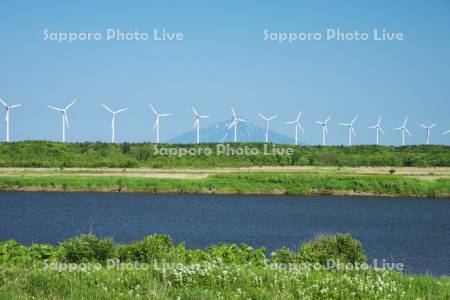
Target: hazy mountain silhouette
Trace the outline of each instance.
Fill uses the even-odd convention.
[[[228,129],[228,124],[231,124],[231,118],[230,120],[217,123],[211,125],[200,129],[200,142],[205,143],[209,143],[232,142],[234,138],[234,128]],[[239,122],[237,129],[237,142],[264,142],[265,138],[265,129],[250,123]],[[178,144],[191,144],[196,142],[196,130],[194,129],[169,140],[168,143]],[[269,138],[270,142],[278,144],[294,144],[294,139],[270,130],[269,133]]]

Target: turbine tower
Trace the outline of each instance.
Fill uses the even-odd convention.
[[[154,107],[150,104],[149,105],[151,109],[154,113],[156,117],[156,119],[154,124],[153,131],[157,130],[156,131],[156,143],[159,144],[160,140],[160,118],[163,117],[168,116],[172,116],[172,114],[171,113],[167,113],[161,114],[156,111]]]
[[[381,114],[378,121],[374,126],[369,127],[369,129],[376,129],[376,145],[379,145],[379,132],[381,132],[385,137],[385,134],[383,130],[380,125],[382,118]]]
[[[426,140],[426,144],[429,144],[430,142],[431,128],[435,127],[436,125],[436,123],[434,123],[431,125],[427,126],[421,123],[420,126],[426,130],[426,134],[427,138]]]
[[[76,100],[73,100],[72,102],[63,109],[58,108],[51,106],[47,106],[50,108],[62,113],[62,142],[64,143],[66,140],[66,127],[69,128],[69,124],[67,115],[67,111],[72,105],[76,103]]]
[[[21,106],[21,104],[9,105],[5,103],[1,98],[0,101],[0,102],[4,107],[6,111],[5,124],[6,122],[6,142],[9,142],[10,140],[10,133],[9,135],[10,127],[9,120],[10,110]]]
[[[395,130],[401,130],[402,132],[402,146],[406,145],[405,144],[405,131],[410,137],[411,135],[411,134],[407,128],[406,126],[407,122],[407,118],[406,116],[402,126],[392,129]]]
[[[356,134],[354,130],[353,125],[356,120],[358,117],[359,116],[355,116],[350,123],[339,123],[339,125],[348,127],[349,133],[348,132],[349,136],[348,145],[351,146],[352,144],[352,133],[355,137],[356,135]]]
[[[199,115],[195,108],[193,107],[192,106],[193,113],[194,111],[195,118],[194,127],[196,128],[197,134],[196,143],[199,144],[200,142],[200,119],[205,118],[210,118],[210,116],[204,115]]]
[[[120,113],[127,110],[129,108],[125,108],[115,111],[111,110],[110,108],[103,103],[100,104],[105,108],[105,109],[111,113],[112,113],[112,126],[111,124],[112,132],[112,143],[115,143],[115,122],[116,114]]]
[[[268,118],[267,118],[263,115],[260,113],[258,113],[260,117],[264,120],[265,120],[266,124],[265,137],[265,143],[268,143],[269,141],[269,124],[273,119],[277,117],[277,115],[274,115]]]
[[[329,116],[326,120],[322,121],[314,121],[321,126],[322,126],[322,145],[325,146],[326,144],[326,135],[328,134],[327,123],[331,118],[331,116]]]
[[[250,123],[246,120],[241,118],[238,118],[232,106],[231,109],[233,116],[232,122],[229,124],[228,129],[234,127],[234,142],[237,142],[237,126],[238,122],[243,122]]]
[[[294,124],[295,128],[295,145],[299,144],[298,143],[298,127],[304,134],[304,131],[301,125],[300,124],[299,120],[302,114],[302,111],[300,111],[297,117],[294,121],[286,122],[284,123],[287,124]]]

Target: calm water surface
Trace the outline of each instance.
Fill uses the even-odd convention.
[[[165,195],[109,193],[27,193],[23,192],[9,193],[0,193],[0,241],[14,239],[25,244],[38,243],[56,243],[72,236],[91,231],[101,236],[108,236],[119,242],[129,242],[153,233],[163,233],[171,235],[175,242],[185,241],[188,247],[204,247],[219,242],[236,243],[245,242],[255,247],[266,246],[269,252],[283,246],[296,249],[299,243],[313,238],[317,233],[347,232],[362,242],[370,261],[375,258],[404,263],[406,271],[414,273],[450,274],[450,200],[435,199],[379,198],[360,197],[294,196],[261,196]]]

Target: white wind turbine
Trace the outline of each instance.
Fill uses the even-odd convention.
[[[382,119],[382,118],[381,114],[378,121],[374,126],[369,127],[369,129],[376,129],[376,145],[380,144],[379,143],[379,132],[381,132],[385,137],[385,134],[380,124]]]
[[[331,116],[329,116],[326,120],[322,121],[314,121],[318,124],[322,126],[322,145],[325,146],[326,144],[326,135],[328,134],[327,123],[331,118]]]
[[[205,118],[210,118],[210,116],[204,115],[199,115],[195,108],[193,106],[192,109],[195,115],[195,119],[194,126],[196,128],[197,132],[197,136],[196,143],[199,144],[200,142],[200,119]]]
[[[421,123],[420,126],[426,130],[427,139],[426,140],[426,144],[429,144],[430,142],[431,128],[435,127],[436,125],[436,123],[434,123],[431,125],[427,126]]]
[[[356,136],[355,129],[354,131],[353,125],[356,120],[357,120],[358,116],[355,116],[350,123],[339,123],[339,125],[348,127],[349,133],[348,132],[349,137],[348,144],[350,147],[352,144],[352,133],[355,137]]]
[[[237,126],[238,122],[244,122],[248,123],[248,121],[244,119],[240,118],[238,118],[232,106],[231,109],[233,116],[232,122],[229,124],[228,129],[231,129],[229,128],[234,127],[234,142],[238,141],[237,140]]]
[[[10,126],[9,121],[10,110],[14,108],[20,107],[21,105],[22,104],[9,105],[5,103],[2,99],[0,99],[1,105],[2,103],[6,111],[5,124],[6,122],[6,142],[9,142],[10,140],[9,130]]]
[[[51,106],[47,106],[50,108],[62,113],[62,142],[65,142],[66,140],[66,125],[68,129],[69,128],[69,124],[67,115],[67,111],[75,102],[76,104],[76,100],[73,100],[72,102],[63,109],[58,108]]]
[[[171,113],[167,113],[161,114],[156,111],[154,107],[150,104],[149,105],[150,107],[156,116],[156,118],[153,129],[155,131],[156,129],[156,143],[159,144],[160,140],[160,118],[163,117],[168,116],[172,116],[172,114]]]
[[[406,126],[407,122],[407,118],[406,116],[402,126],[392,129],[395,130],[401,130],[402,132],[402,146],[406,145],[405,144],[405,131],[410,137],[411,135],[411,134],[407,128]]]
[[[304,130],[300,124],[299,120],[302,114],[302,111],[300,111],[297,117],[294,121],[286,122],[284,123],[287,124],[294,124],[295,128],[295,145],[299,144],[298,143],[298,127],[304,134]]]
[[[111,110],[110,108],[103,103],[100,104],[105,108],[105,109],[111,113],[112,113],[112,126],[111,124],[112,132],[112,143],[115,143],[115,122],[116,114],[120,113],[127,110],[129,108],[125,108],[115,111]]]
[[[274,115],[268,118],[267,118],[263,115],[260,113],[257,114],[260,116],[264,121],[265,119],[266,124],[265,137],[265,143],[268,143],[269,141],[269,124],[273,119],[277,117],[277,115]]]

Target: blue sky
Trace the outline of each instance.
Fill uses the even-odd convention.
[[[110,115],[99,105],[101,101],[116,109],[126,106],[130,109],[117,117],[117,141],[148,141],[154,138],[152,130],[154,118],[148,106],[150,102],[161,111],[174,113],[175,117],[161,121],[162,142],[192,129],[193,121],[191,106],[195,105],[201,113],[212,115],[201,126],[207,126],[230,117],[230,105],[255,124],[264,125],[257,113],[280,115],[273,123],[272,130],[291,136],[294,129],[282,123],[295,118],[299,109],[303,110],[305,134],[299,139],[310,144],[320,144],[321,128],[313,122],[331,116],[329,142],[335,144],[346,143],[347,131],[336,123],[348,121],[357,113],[359,118],[355,125],[357,133],[354,143],[373,143],[375,133],[367,128],[383,115],[383,127],[388,135],[381,140],[386,144],[400,144],[400,133],[392,131],[407,114],[412,137],[406,140],[411,143],[424,143],[425,131],[417,124],[437,122],[438,126],[432,131],[432,142],[450,144],[450,135],[441,136],[442,132],[450,128],[450,3],[446,1],[353,1],[286,1],[279,3],[272,1],[205,1],[95,1],[18,1],[0,0],[0,97],[9,103],[23,103],[23,107],[14,111],[11,116],[11,135],[13,140],[36,139],[60,140],[61,117],[46,105],[62,107],[74,99],[78,101],[69,112],[68,141],[110,141]],[[108,28],[118,28],[122,31],[152,32],[155,28],[184,33],[184,40],[175,42],[137,41],[84,41],[65,43],[43,40],[43,29],[56,32],[104,32]],[[265,41],[263,31],[268,28],[271,32],[323,32],[328,28],[338,28],[346,32],[372,32],[373,28],[405,33],[405,41],[307,41],[288,43]],[[4,140],[5,126],[3,121],[0,125],[0,138]]]

